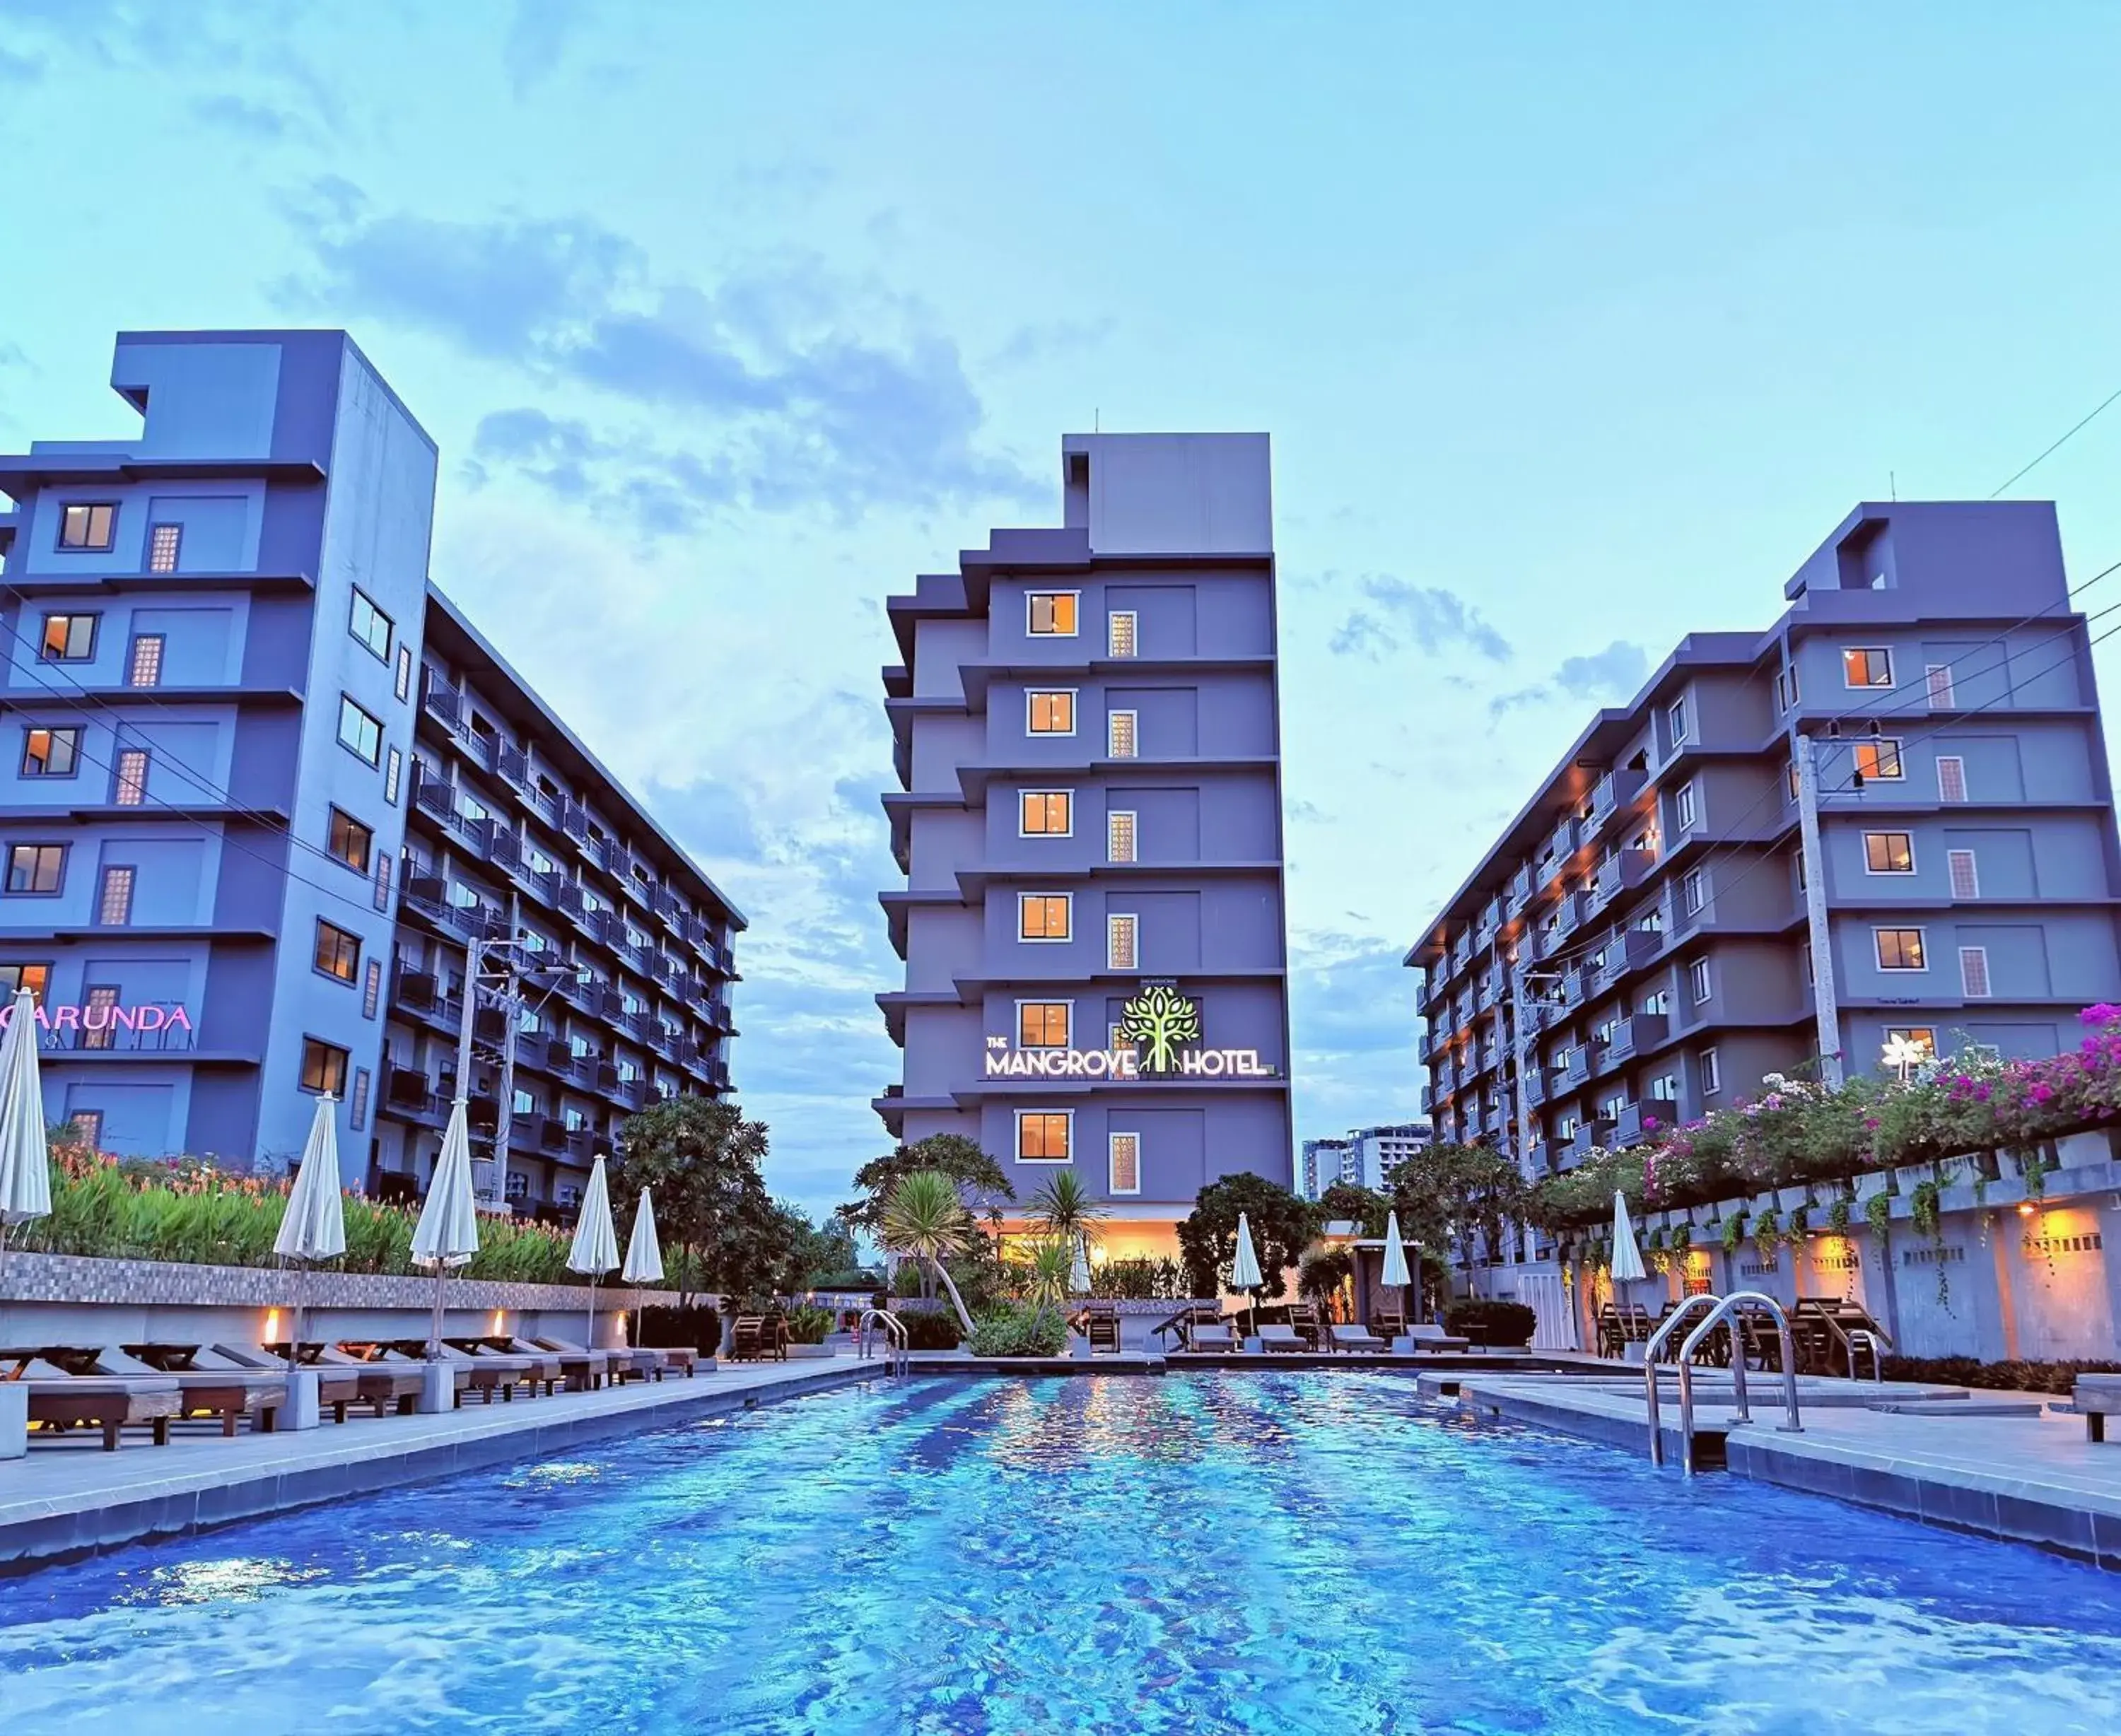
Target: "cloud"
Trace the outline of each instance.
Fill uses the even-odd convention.
[[[584,12],[577,0],[517,0],[502,46],[502,63],[515,95],[520,99],[556,68]]]
[[[1109,315],[1090,320],[1061,320],[1028,325],[1019,328],[987,359],[989,366],[1005,368],[1070,356],[1100,346],[1117,330],[1117,321]]]
[[[1352,610],[1331,638],[1328,648],[1336,655],[1364,655],[1376,659],[1406,645],[1427,655],[1441,656],[1462,649],[1489,662],[1507,662],[1513,654],[1508,640],[1471,605],[1446,588],[1416,586],[1390,575],[1373,575],[1362,579],[1359,588],[1375,610]]]
[[[40,58],[17,54],[0,48],[0,84],[32,85],[42,79],[47,63]]]
[[[1565,659],[1546,679],[1532,686],[1499,696],[1489,702],[1489,716],[1499,719],[1510,712],[1563,698],[1602,702],[1623,700],[1631,697],[1639,688],[1650,668],[1647,651],[1639,645],[1616,640],[1600,652]]]
[[[194,100],[190,106],[192,115],[203,124],[218,127],[254,139],[277,142],[287,137],[294,125],[293,119],[280,110],[231,95],[221,94]]]
[[[531,406],[488,414],[477,426],[463,473],[474,488],[487,485],[495,467],[506,468],[558,499],[584,505],[602,519],[627,524],[638,538],[683,534],[698,528],[709,512],[742,496],[744,486],[727,463],[705,461],[692,453],[665,451],[643,438],[606,439],[579,419],[556,418]]]

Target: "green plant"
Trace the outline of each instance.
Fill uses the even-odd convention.
[[[1093,1246],[1098,1241],[1106,1214],[1099,1209],[1088,1187],[1071,1169],[1059,1172],[1048,1180],[1028,1203],[1028,1215],[1047,1236],[1071,1246],[1079,1239]]]
[[[1444,1314],[1445,1331],[1452,1335],[1466,1338],[1476,1344],[1487,1347],[1509,1347],[1528,1346],[1536,1326],[1536,1316],[1531,1306],[1513,1301],[1471,1299],[1450,1304]]]
[[[1300,1294],[1319,1302],[1338,1292],[1354,1277],[1354,1264],[1352,1254],[1345,1249],[1319,1249],[1305,1253],[1299,1263],[1298,1287]]]
[[[1838,1194],[1829,1205],[1826,1223],[1828,1232],[1836,1236],[1846,1236],[1850,1226],[1851,1215],[1849,1198],[1845,1194]]]
[[[1059,1310],[1035,1304],[1006,1307],[985,1315],[976,1323],[967,1345],[973,1355],[981,1357],[1050,1357],[1060,1355],[1066,1347],[1066,1322]]]
[[[961,1322],[969,1332],[971,1319],[943,1264],[945,1257],[967,1249],[980,1235],[953,1179],[939,1171],[924,1171],[900,1176],[884,1202],[880,1233],[886,1249],[912,1259],[949,1289]]]
[[[1884,1250],[1889,1236],[1891,1217],[1891,1199],[1890,1195],[1881,1191],[1872,1194],[1865,1201],[1864,1213],[1867,1225],[1879,1245],[1881,1259],[1886,1258]]]
[[[952,1313],[939,1308],[900,1312],[896,1316],[906,1328],[907,1347],[912,1350],[949,1350],[957,1348],[964,1336],[959,1323]]]
[[[889,1155],[871,1160],[855,1172],[852,1183],[864,1197],[841,1206],[835,1215],[849,1228],[880,1236],[885,1202],[899,1179],[921,1171],[940,1171],[955,1182],[969,1208],[992,1212],[1015,1198],[1014,1190],[1000,1164],[973,1140],[957,1133],[932,1135],[911,1145],[899,1144]]]
[[[1735,1255],[1744,1240],[1746,1224],[1745,1213],[1734,1212],[1728,1218],[1723,1220],[1722,1230],[1722,1247],[1726,1255]]]
[[[1692,1231],[1690,1224],[1682,1223],[1673,1227],[1671,1240],[1671,1249],[1674,1256],[1683,1261],[1692,1247]]]
[[[1644,1245],[1645,1254],[1663,1254],[1666,1246],[1666,1231],[1662,1224],[1651,1229]]]
[[[1950,1290],[1948,1266],[1944,1258],[1946,1246],[1942,1224],[1940,1183],[1932,1178],[1917,1184],[1910,1198],[1910,1213],[1914,1229],[1928,1241],[1934,1254],[1937,1279],[1937,1299],[1941,1306],[1949,1307]]]
[[[1192,1294],[1184,1282],[1183,1268],[1173,1259],[1141,1257],[1093,1263],[1091,1296],[1102,1299],[1183,1300]]]
[[[1055,1306],[1068,1300],[1072,1291],[1071,1277],[1075,1252],[1071,1241],[1049,1239],[1033,1245],[1028,1260],[1019,1268],[1024,1297],[1038,1307]]]
[[[835,1325],[835,1316],[831,1310],[814,1305],[803,1305],[790,1310],[786,1315],[790,1339],[794,1344],[821,1345]]]
[[[1239,1215],[1247,1217],[1266,1292],[1279,1292],[1285,1270],[1296,1264],[1315,1236],[1319,1221],[1317,1207],[1275,1183],[1250,1172],[1238,1172],[1202,1187],[1192,1209],[1177,1227],[1182,1257],[1192,1296],[1219,1296],[1233,1262]]]
[[[1756,1215],[1752,1222],[1752,1238],[1759,1257],[1763,1264],[1774,1262],[1783,1236],[1783,1230],[1778,1212],[1771,1207]]]
[[[1790,1216],[1785,1238],[1792,1245],[1798,1243],[1810,1232],[1810,1203],[1806,1203],[1794,1208]]]

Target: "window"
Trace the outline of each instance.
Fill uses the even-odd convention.
[[[1688,711],[1685,700],[1683,697],[1670,705],[1667,713],[1669,737],[1671,746],[1676,748],[1686,740],[1688,733]]]
[[[1073,829],[1070,792],[1025,792],[1020,794],[1020,831],[1023,835],[1070,835]]]
[[[9,893],[56,894],[62,891],[68,846],[56,844],[19,844],[9,847],[7,890]]]
[[[358,1132],[366,1127],[371,1086],[371,1076],[369,1068],[355,1070],[349,1108],[349,1124],[352,1130]]]
[[[1017,1136],[1016,1155],[1019,1161],[1067,1163],[1070,1159],[1072,1116],[1070,1113],[1019,1110],[1016,1115]]]
[[[69,1124],[81,1142],[93,1149],[100,1149],[103,1115],[101,1110],[83,1110],[76,1111],[69,1117]]]
[[[1677,828],[1681,831],[1690,830],[1697,822],[1697,797],[1695,783],[1690,781],[1679,788],[1675,795],[1675,810]]]
[[[1989,998],[1992,993],[1987,949],[1984,946],[1961,947],[1959,950],[1960,966],[1963,997],[1970,999]]]
[[[63,506],[58,545],[63,551],[108,552],[112,547],[117,506],[110,503],[78,503]]]
[[[380,910],[389,910],[392,877],[392,860],[387,854],[377,858],[374,878],[374,906]]]
[[[1688,915],[1699,914],[1705,905],[1705,882],[1703,870],[1695,869],[1689,872],[1682,879],[1681,890],[1684,909]]]
[[[1066,1049],[1070,1043],[1071,1003],[1067,1002],[1019,1002],[1019,1047],[1028,1049]]]
[[[374,833],[373,830],[334,806],[329,810],[328,847],[331,854],[355,872],[366,875],[371,866]]]
[[[1133,812],[1119,811],[1108,813],[1108,860],[1113,863],[1131,863],[1136,860],[1136,816]]]
[[[1019,938],[1028,941],[1066,941],[1070,936],[1071,896],[1065,894],[1058,895],[1019,893]]]
[[[1113,758],[1130,758],[1137,756],[1138,713],[1132,710],[1112,711],[1108,717],[1108,756]]]
[[[317,919],[313,966],[319,973],[349,984],[355,981],[358,970],[361,942],[358,936],[324,919]]]
[[[1110,915],[1107,919],[1107,961],[1109,968],[1116,970],[1132,970],[1138,968],[1138,918],[1133,915]]]
[[[1964,759],[1956,756],[1939,756],[1937,761],[1937,770],[1939,801],[1944,803],[1965,803],[1967,798]]]
[[[84,1005],[82,1047],[91,1050],[108,1050],[113,1046],[113,1022],[111,1015],[119,1001],[119,989],[111,985],[96,985],[87,988]],[[85,1015],[99,1012],[104,1016],[99,1020]]]
[[[1073,735],[1075,729],[1075,693],[1069,691],[1035,691],[1028,692],[1028,732],[1035,734]]]
[[[349,697],[343,694],[338,727],[338,741],[372,766],[380,763],[383,727],[380,722]]]
[[[1648,1096],[1650,1100],[1667,1102],[1676,1101],[1679,1094],[1678,1075],[1675,1073],[1667,1073],[1659,1076],[1651,1082]]]
[[[1137,616],[1132,610],[1111,612],[1108,617],[1108,655],[1114,659],[1130,659],[1137,655]]]
[[[1668,1013],[1671,1003],[1670,990],[1661,988],[1645,994],[1639,1010],[1644,1015],[1657,1016]]]
[[[383,970],[381,960],[371,958],[368,964],[364,983],[362,1002],[362,1017],[372,1020],[376,1017],[380,1003]]]
[[[48,614],[44,617],[39,660],[72,662],[92,659],[99,617],[94,613],[81,614]]]
[[[395,697],[402,701],[408,698],[412,685],[413,669],[413,659],[409,646],[400,645],[398,653],[394,690]]]
[[[1932,1027],[1887,1027],[1884,1034],[1887,1040],[1899,1040],[1912,1045],[1923,1052],[1925,1055],[1933,1059],[1937,1054],[1935,1032]]]
[[[1688,966],[1688,979],[1691,998],[1696,1005],[1707,1002],[1711,997],[1713,986],[1709,962],[1706,958],[1693,960]]]
[[[125,684],[133,688],[151,688],[161,686],[165,643],[165,635],[159,634],[136,635],[131,642]]]
[[[357,587],[352,589],[350,612],[349,629],[352,636],[387,664],[390,662],[393,624]]]
[[[529,1193],[529,1179],[526,1173],[510,1170],[508,1174],[505,1187],[505,1196],[510,1202],[527,1199]]]
[[[1873,930],[1878,968],[1888,971],[1920,971],[1926,969],[1923,931],[1918,929],[1880,929]]]
[[[1705,1096],[1717,1094],[1720,1090],[1720,1068],[1717,1050],[1710,1049],[1701,1052],[1698,1058],[1698,1068],[1702,1093]]]
[[[312,1037],[304,1038],[300,1068],[300,1089],[313,1094],[338,1096],[344,1087],[348,1051]]]
[[[402,776],[403,758],[400,750],[392,747],[388,752],[385,775],[385,799],[389,804],[395,806],[398,802]]]
[[[133,866],[106,866],[102,872],[99,894],[97,922],[105,926],[125,926],[130,920],[136,872]]]
[[[1792,803],[1801,801],[1801,775],[1796,762],[1793,759],[1785,768],[1785,779],[1786,800]]]
[[[113,799],[117,805],[141,805],[145,802],[150,762],[149,751],[142,748],[127,748],[119,752],[115,770]]]
[[[23,777],[68,777],[75,775],[78,764],[79,727],[69,727],[56,728],[31,728],[26,729],[21,772]]]
[[[1952,670],[1949,664],[1930,664],[1926,667],[1927,694],[1929,710],[1951,710],[1955,702],[1955,691]]]
[[[1795,664],[1785,667],[1778,674],[1777,679],[1777,695],[1779,710],[1786,711],[1794,708],[1798,703],[1801,697],[1797,670]]]
[[[1948,850],[1947,858],[1951,895],[1956,900],[1974,900],[1980,896],[1975,852],[1969,848]]]
[[[1844,649],[1842,653],[1845,685],[1851,688],[1890,688],[1893,685],[1890,651],[1881,648]]]
[[[1914,873],[1911,835],[1904,831],[1865,832],[1864,836],[1867,873],[1873,875]]]
[[[1033,635],[1074,636],[1077,631],[1078,594],[1074,593],[1050,593],[1033,592],[1028,594],[1028,630]]]
[[[1108,1191],[1116,1195],[1134,1195],[1140,1193],[1140,1134],[1134,1133],[1112,1133],[1108,1135]]]
[[[1816,982],[1814,956],[1812,943],[1808,939],[1801,945],[1801,962],[1804,980],[1807,986],[1814,985]]]
[[[183,526],[175,524],[157,524],[150,528],[147,570],[155,574],[170,574],[178,570]]]
[[[43,1004],[49,985],[49,964],[0,964],[0,990],[10,1004],[22,988],[26,987],[30,990],[35,1004]]]
[[[1854,750],[1854,768],[1858,779],[1864,780],[1900,780],[1904,775],[1900,744],[1897,740],[1876,739],[1858,742]]]

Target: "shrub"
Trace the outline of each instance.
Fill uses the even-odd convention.
[[[790,1339],[794,1343],[806,1345],[820,1345],[832,1329],[836,1317],[831,1310],[814,1305],[804,1305],[790,1310],[786,1315]]]
[[[1354,1273],[1354,1255],[1344,1249],[1325,1249],[1309,1251],[1303,1256],[1298,1267],[1298,1291],[1301,1295],[1320,1301],[1338,1292]]]
[[[813,1278],[808,1287],[818,1291],[838,1292],[880,1292],[885,1287],[879,1273],[857,1268],[827,1273]]]
[[[1484,1346],[1510,1347],[1528,1346],[1536,1324],[1536,1311],[1527,1305],[1509,1301],[1471,1299],[1452,1303],[1446,1310],[1444,1320],[1446,1332]]]
[[[1065,1321],[1059,1310],[1047,1307],[1012,1305],[995,1310],[978,1319],[967,1347],[974,1355],[982,1357],[1050,1357],[1060,1355],[1065,1348],[1067,1332]]]
[[[645,1347],[689,1347],[706,1355],[716,1355],[722,1342],[722,1316],[716,1309],[705,1305],[646,1305],[641,1311],[637,1343]]]
[[[1883,1359],[1882,1371],[1886,1380],[1962,1386],[1985,1389],[2023,1391],[2067,1396],[2077,1374],[2121,1374],[2121,1362],[2095,1361],[2013,1361],[1985,1363],[1970,1357],[1918,1358],[1889,1355]]]
[[[1091,1296],[1101,1299],[1152,1300],[1186,1300],[1191,1294],[1182,1265],[1172,1259],[1143,1257],[1108,1260],[1092,1266]]]
[[[949,1350],[957,1348],[963,1338],[959,1324],[953,1312],[945,1309],[900,1312],[897,1316],[907,1330],[908,1348],[915,1350]]]

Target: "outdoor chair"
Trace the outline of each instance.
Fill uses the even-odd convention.
[[[248,1415],[258,1432],[273,1432],[280,1408],[287,1401],[287,1386],[284,1373],[245,1369],[218,1357],[204,1345],[140,1344],[105,1347],[97,1361],[100,1372],[122,1378],[165,1375],[178,1381],[182,1399],[179,1419],[203,1417],[218,1419],[224,1438],[234,1438],[242,1419]]]
[[[566,1347],[554,1340],[543,1338],[533,1340],[510,1339],[506,1347],[520,1353],[543,1353],[557,1356],[562,1364],[563,1382],[569,1391],[599,1390],[608,1375],[609,1361],[604,1353]]]
[[[1308,1352],[1313,1347],[1301,1331],[1293,1324],[1261,1324],[1257,1333],[1261,1350],[1267,1352]]]
[[[39,1434],[62,1435],[76,1427],[89,1425],[100,1429],[104,1451],[116,1451],[125,1426],[147,1426],[153,1445],[167,1445],[170,1422],[180,1414],[184,1395],[175,1379],[169,1376],[125,1377],[71,1374],[34,1353],[0,1352],[0,1357],[14,1357],[13,1371],[4,1377],[28,1388],[27,1408],[33,1438]]]
[[[358,1401],[372,1405],[379,1419],[394,1408],[399,1415],[411,1415],[416,1411],[423,1380],[419,1367],[401,1361],[391,1363],[382,1361],[380,1346],[367,1342],[350,1347],[345,1344],[325,1346],[319,1361],[357,1372]]]
[[[1238,1341],[1232,1328],[1216,1310],[1196,1310],[1184,1324],[1185,1342],[1189,1351],[1198,1353],[1228,1353],[1238,1349]]]
[[[1317,1310],[1314,1305],[1308,1303],[1290,1304],[1287,1310],[1288,1324],[1302,1338],[1307,1348],[1315,1352],[1321,1348],[1323,1335]]]
[[[565,1378],[562,1359],[553,1353],[534,1349],[511,1352],[501,1347],[504,1341],[485,1338],[445,1339],[447,1347],[467,1358],[475,1370],[489,1365],[502,1372],[501,1389],[505,1402],[515,1385],[523,1385],[527,1397],[550,1396]],[[475,1375],[474,1389],[479,1385]]]
[[[1471,1339],[1451,1334],[1442,1326],[1431,1323],[1415,1324],[1404,1334],[1413,1338],[1415,1349],[1457,1352],[1471,1350]]]
[[[1116,1309],[1110,1304],[1101,1305],[1093,1303],[1086,1306],[1079,1317],[1079,1327],[1093,1356],[1103,1352],[1117,1353],[1121,1348],[1121,1327]]]
[[[343,1367],[325,1365],[319,1361],[325,1345],[305,1343],[296,1348],[296,1368],[308,1368],[318,1375],[319,1412],[329,1408],[336,1424],[345,1423],[348,1406],[361,1401],[359,1374]],[[216,1353],[240,1366],[264,1372],[287,1370],[290,1347],[287,1343],[274,1346],[256,1343],[222,1343],[211,1347]]]
[[[1378,1353],[1389,1351],[1389,1342],[1372,1333],[1365,1327],[1356,1324],[1334,1324],[1326,1329],[1331,1346],[1336,1351]]]
[[[2073,1410],[2086,1418],[2087,1440],[2093,1444],[2104,1443],[2106,1438],[2105,1425],[2108,1416],[2121,1416],[2121,1374],[2078,1374],[2075,1378],[2072,1396]]]

